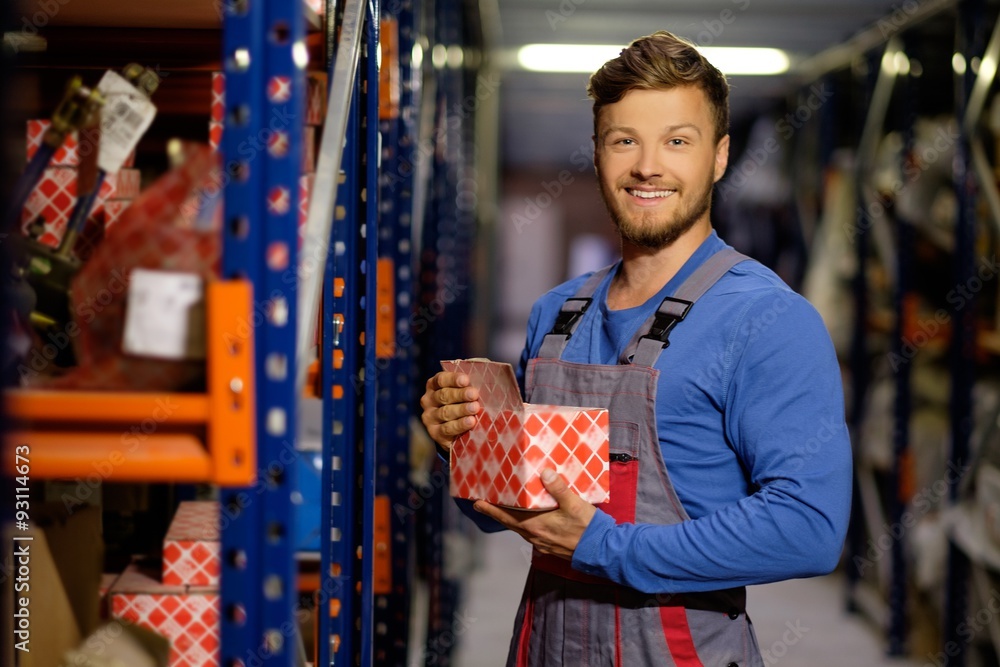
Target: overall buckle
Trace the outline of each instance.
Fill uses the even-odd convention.
[[[664,348],[669,346],[669,334],[679,321],[683,321],[694,302],[666,296],[658,309],[648,333],[640,338],[648,338],[662,343]]]
[[[568,338],[572,336],[574,326],[587,310],[592,302],[592,298],[572,298],[566,300],[561,308],[550,334],[560,335],[564,335]],[[568,310],[567,306],[574,302],[579,304],[578,308],[574,310]]]

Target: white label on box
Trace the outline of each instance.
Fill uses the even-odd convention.
[[[100,145],[98,155],[98,166],[108,173],[117,173],[152,122],[156,114],[156,108],[149,99],[129,82],[115,72],[108,70],[98,84],[98,89],[106,100],[101,113],[101,125]]]
[[[205,308],[203,279],[196,274],[135,268],[130,277],[123,346],[127,354],[177,360],[184,359],[205,359]]]

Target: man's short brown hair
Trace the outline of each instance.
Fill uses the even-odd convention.
[[[652,90],[666,90],[681,86],[693,86],[703,90],[711,107],[715,128],[715,141],[721,140],[728,132],[729,123],[728,84],[723,74],[706,59],[693,44],[666,31],[659,31],[654,34],[637,39],[622,51],[619,56],[609,61],[590,77],[587,93],[593,99],[594,129],[596,136],[599,111],[606,105],[620,101],[629,91],[637,89]]]

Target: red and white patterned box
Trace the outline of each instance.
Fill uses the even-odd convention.
[[[442,361],[444,370],[469,374],[472,386],[479,388],[482,410],[474,428],[455,440],[450,453],[450,494],[456,497],[486,500],[494,504],[527,509],[550,509],[558,506],[555,500],[544,488],[540,475],[544,469],[553,469],[567,481],[571,490],[587,501],[595,504],[608,501],[610,488],[609,453],[609,418],[607,409],[528,404],[523,401],[510,364],[481,360]]]
[[[302,166],[302,173],[307,174],[311,174],[315,172],[316,168],[316,127],[307,125],[303,129],[302,146],[302,157],[303,161]]]
[[[78,169],[72,167],[52,167],[46,169],[41,179],[26,201],[22,214],[22,225],[26,232],[29,224],[40,215],[45,221],[41,242],[56,246],[62,237],[73,211],[76,201]],[[140,173],[137,169],[123,169],[116,174],[108,174],[100,187],[91,215],[102,216],[105,202],[121,199],[130,200],[139,195]]]
[[[219,586],[220,558],[219,505],[213,501],[187,501],[180,504],[164,539],[163,556],[163,584],[168,585]]]
[[[98,220],[103,224],[105,230],[111,228],[121,217],[124,212],[132,203],[132,199],[117,199],[104,202],[100,212]]]
[[[214,122],[223,122],[225,114],[225,98],[224,94],[225,88],[225,76],[223,72],[212,72],[212,87],[211,106],[210,110],[211,114],[210,119]]]
[[[76,132],[67,135],[61,147],[55,151],[49,166],[78,166],[79,162],[78,146]],[[49,120],[34,119],[27,121],[27,159],[30,161],[41,145],[44,133],[51,124]]]
[[[306,76],[306,114],[305,125],[321,126],[325,123],[326,105],[328,93],[327,88],[327,74],[323,72],[309,71]]]
[[[124,199],[130,200],[139,197],[141,181],[141,173],[138,169],[128,168],[124,168],[116,173],[110,173],[105,176],[105,180],[106,186],[102,186],[102,196],[105,187],[109,188],[103,199],[113,200]]]
[[[299,193],[299,222],[300,242],[302,237],[307,219],[311,196],[313,190],[315,179],[315,174],[310,173],[300,176],[299,182],[300,184]]]
[[[219,663],[220,631],[220,597],[214,589],[163,585],[133,563],[121,575],[109,591],[112,617],[130,622],[166,637],[171,643],[169,661],[169,667],[216,667]]]
[[[209,126],[209,145],[212,150],[218,151],[221,144],[223,132],[223,123],[216,121],[210,121]]]
[[[79,166],[79,149],[76,132],[68,133],[60,148],[56,150],[49,166]],[[27,160],[30,161],[41,145],[44,133],[52,123],[47,119],[33,119],[27,121]],[[123,167],[134,167],[135,153],[133,150],[123,163]]]

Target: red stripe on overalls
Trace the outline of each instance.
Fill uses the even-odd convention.
[[[525,606],[524,615],[522,621],[522,629],[518,644],[517,653],[516,667],[528,667],[529,648],[532,625],[534,604],[531,595],[531,583],[532,574],[529,572],[528,583],[528,589],[525,596]]]
[[[694,643],[687,620],[686,609],[682,606],[660,606],[660,612],[662,625],[669,653],[674,660],[677,667],[703,667],[695,649]]]

